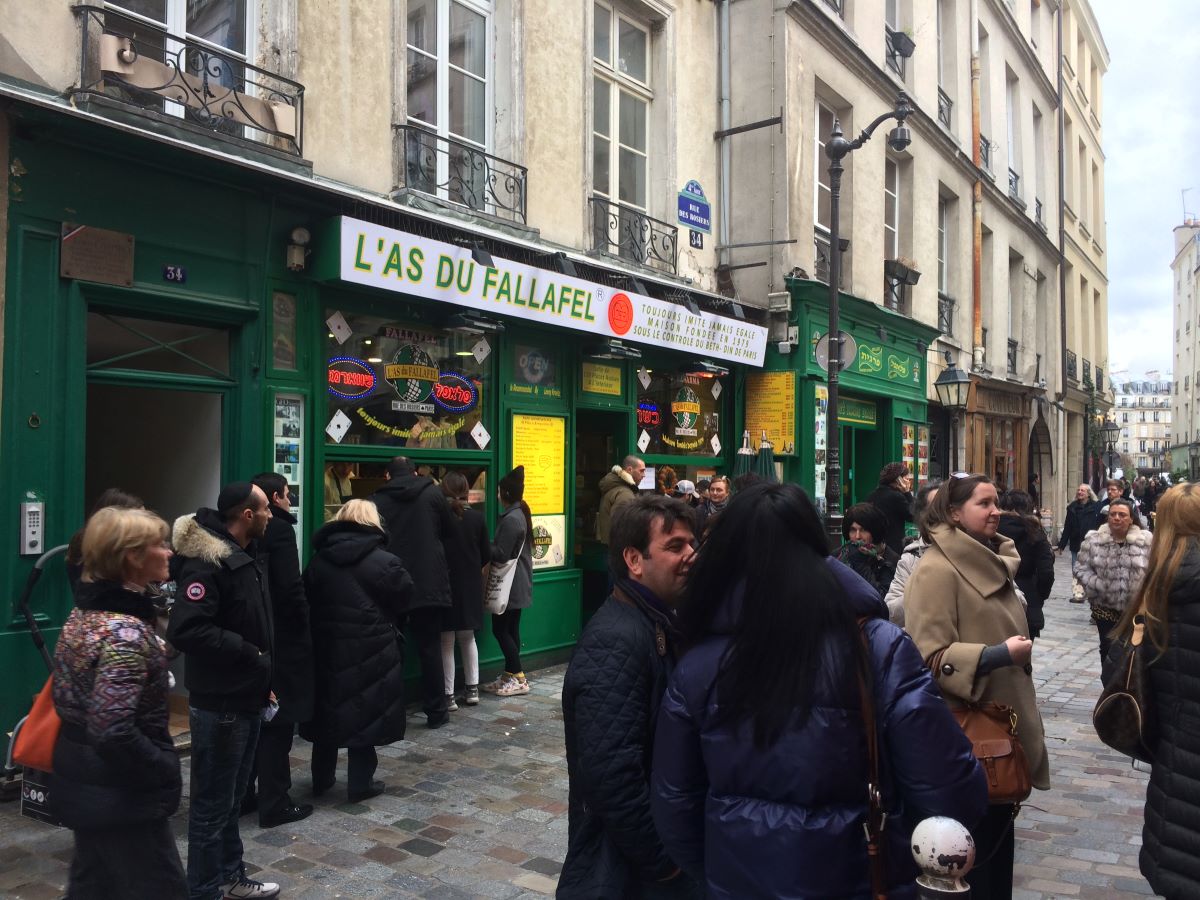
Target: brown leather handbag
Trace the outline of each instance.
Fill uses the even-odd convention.
[[[1100,739],[1108,746],[1128,756],[1146,763],[1152,763],[1157,731],[1154,705],[1150,690],[1143,642],[1145,635],[1145,605],[1134,618],[1132,633],[1127,640],[1116,645],[1113,652],[1119,656],[1093,711],[1093,726]]]

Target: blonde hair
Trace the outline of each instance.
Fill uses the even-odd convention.
[[[382,522],[377,507],[374,502],[362,499],[351,499],[342,506],[334,517],[334,521],[347,521],[374,527],[383,530]]]
[[[96,511],[87,523],[82,540],[83,579],[87,581],[122,581],[128,573],[131,554],[141,555],[152,546],[167,540],[169,528],[166,522],[156,514],[147,510],[116,507],[109,506]]]
[[[1118,637],[1131,632],[1134,618],[1140,610],[1142,603],[1146,604],[1147,631],[1155,647],[1161,652],[1167,647],[1167,611],[1169,595],[1180,566],[1189,549],[1200,535],[1200,485],[1184,483],[1171,488],[1159,499],[1156,506],[1155,529],[1146,574],[1134,598],[1128,605],[1114,633]]]

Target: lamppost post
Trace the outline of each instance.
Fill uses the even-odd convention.
[[[907,94],[900,91],[894,109],[877,117],[852,141],[845,138],[839,121],[835,118],[830,138],[824,150],[829,159],[830,193],[830,251],[828,317],[828,390],[826,472],[826,528],[831,544],[835,546],[841,542],[842,508],[842,469],[840,455],[839,390],[842,348],[839,295],[842,250],[840,234],[840,191],[845,157],[868,141],[877,127],[883,122],[895,118],[898,124],[888,135],[888,144],[899,153],[911,143],[911,132],[904,123],[911,111]]]

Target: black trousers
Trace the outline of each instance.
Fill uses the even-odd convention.
[[[971,888],[971,900],[1010,900],[1012,893],[1015,843],[1014,839],[1015,827],[1012,804],[989,805],[985,818],[972,831],[976,848],[977,860],[976,867],[967,874],[966,880]]]
[[[1100,660],[1102,669],[1108,655],[1109,651],[1113,643],[1110,633],[1116,626],[1116,622],[1101,620],[1093,620],[1098,632]]]
[[[68,893],[70,900],[121,900],[125,898],[144,897],[159,900],[188,900],[188,889],[185,874],[168,819],[135,825],[74,830],[75,853],[70,866]]]
[[[520,635],[520,619],[522,610],[509,608],[502,614],[492,616],[492,631],[504,656],[506,672],[514,675],[523,672],[520,657],[521,640]]]
[[[349,793],[365,792],[370,786],[378,764],[377,750],[373,747],[351,747],[347,749],[348,764],[347,779]],[[317,785],[332,783],[335,779],[339,748],[333,744],[314,743],[312,748],[311,767],[313,782]]]
[[[273,721],[262,723],[259,735],[256,764],[257,780],[258,812],[260,822],[271,819],[293,804],[289,794],[291,786],[290,763],[290,753],[293,741],[294,723],[280,720],[278,715]]]
[[[422,708],[429,718],[441,718],[446,712],[445,687],[441,643],[441,635],[445,613],[439,606],[415,609],[409,613],[408,629],[416,648],[421,678]]]

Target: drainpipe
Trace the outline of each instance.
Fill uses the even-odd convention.
[[[719,106],[720,130],[725,131],[731,128],[730,21],[730,5],[733,0],[722,0],[719,5],[718,23],[719,89]],[[720,139],[719,152],[721,205],[718,220],[718,245],[724,248],[730,244],[731,176],[731,151],[730,136],[726,135]],[[719,252],[718,265],[728,264],[729,251],[723,248]]]
[[[973,249],[972,272],[973,352],[972,368],[978,371],[983,368],[984,358],[982,327],[982,198],[983,190],[982,157],[980,145],[981,123],[980,67],[978,27],[978,0],[970,0],[970,40],[971,54],[970,65],[972,132],[972,159],[975,166],[975,179],[973,185],[972,212],[972,243]]]

